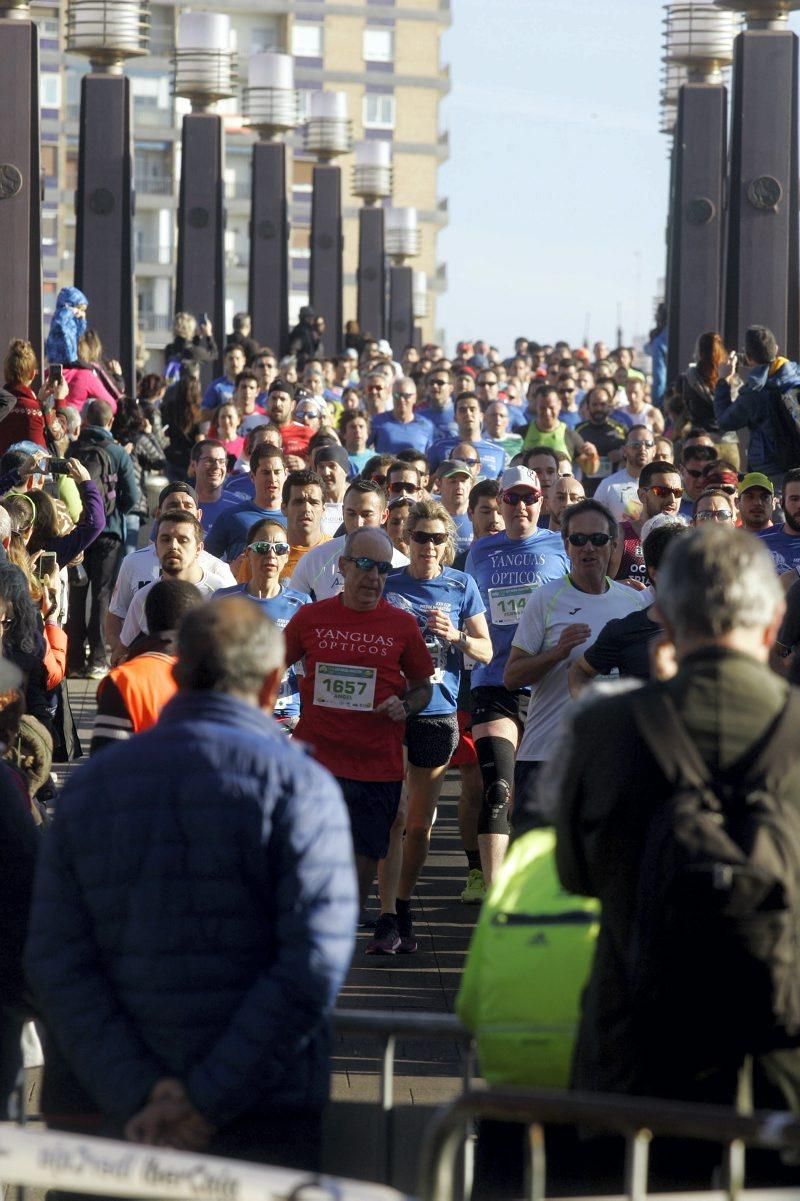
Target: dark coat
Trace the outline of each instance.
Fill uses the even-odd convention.
[[[349,965],[358,913],[349,819],[335,779],[287,740],[275,723],[247,702],[219,693],[186,692],[168,702],[156,727],[92,759],[66,786],[40,857],[26,955],[27,972],[48,1026],[75,1075],[104,1115],[123,1118],[139,1110],[156,1081],[167,1075],[182,1078],[196,1107],[217,1127],[260,1108],[321,1109],[328,1090],[328,1016]]]
[[[602,904],[601,926],[592,973],[584,996],[580,1030],[573,1063],[572,1086],[584,1090],[669,1096],[674,1091],[651,1079],[643,1083],[640,1070],[649,1049],[637,1042],[642,1030],[641,1014],[635,1014],[630,988],[633,923],[641,856],[650,817],[672,790],[635,728],[633,713],[643,691],[638,689],[592,703],[576,722],[576,735],[565,770],[557,816],[557,865],[562,884],[570,892],[599,898]],[[687,657],[672,681],[644,684],[644,689],[664,690],[671,696],[689,733],[712,773],[731,770],[746,759],[786,704],[788,684],[749,656],[715,648]],[[703,1091],[710,1082],[688,1082],[683,1100],[723,1102],[723,1097]],[[646,1037],[666,1044],[680,1032],[649,1029]],[[800,807],[800,763],[792,774]]]
[[[800,365],[785,359],[776,359],[772,364],[756,367],[742,386],[735,400],[731,398],[730,379],[719,380],[714,395],[714,409],[721,431],[729,431],[748,428],[751,432],[748,454],[748,470],[762,472],[768,475],[781,475],[781,469],[777,463],[770,407],[777,403],[781,394],[791,388],[800,388]]]
[[[82,429],[77,441],[69,453],[74,455],[74,449],[87,445],[97,445],[107,452],[117,473],[115,509],[107,516],[104,532],[124,541],[126,529],[125,524],[125,515],[136,510],[140,499],[134,468],[131,458],[122,446],[114,440],[110,432],[102,427],[89,425]]]

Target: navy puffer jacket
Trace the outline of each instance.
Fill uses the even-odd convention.
[[[182,692],[169,702],[155,728],[106,752],[79,769],[60,798],[56,818],[44,841],[37,875],[26,955],[27,974],[47,1023],[72,1070],[105,1115],[123,1119],[140,1109],[157,1079],[173,1075],[183,1080],[196,1107],[217,1127],[259,1107],[320,1108],[328,1097],[328,1017],[350,962],[357,918],[357,895],[347,811],[334,778],[286,740],[274,722],[248,703],[219,693]]]

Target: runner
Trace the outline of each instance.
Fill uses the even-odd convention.
[[[304,661],[300,683],[301,715],[295,732],[298,739],[308,744],[315,758],[339,779],[350,813],[362,909],[379,861],[385,856],[399,801],[404,772],[403,741],[405,719],[422,711],[431,699],[434,665],[414,618],[389,605],[382,594],[391,563],[392,545],[384,530],[360,528],[347,536],[339,565],[345,581],[341,595],[300,608],[285,629],[287,664]],[[378,926],[375,939],[383,936],[384,929]]]
[[[509,833],[509,807],[512,797],[515,755],[523,723],[528,690],[524,687],[509,689],[503,685],[503,670],[525,605],[532,593],[545,582],[561,577],[569,564],[560,536],[537,528],[543,497],[536,474],[523,467],[507,468],[500,480],[501,511],[506,532],[490,535],[473,543],[464,568],[477,582],[488,616],[494,656],[487,665],[477,664],[472,671],[472,729],[483,780],[483,800],[478,830],[481,865],[487,886],[491,884],[507,849]]]
[[[281,582],[279,577],[288,562],[289,548],[285,527],[274,519],[264,519],[250,529],[250,541],[245,552],[249,569],[249,582],[219,590],[217,596],[242,595],[256,603],[269,618],[281,629],[285,627],[300,607],[311,602],[311,597]],[[300,697],[296,668],[293,663],[285,670],[274,708],[274,717],[287,733],[291,733],[298,721],[300,712]]]
[[[493,654],[483,602],[473,578],[451,567],[455,555],[457,530],[446,509],[433,500],[415,504],[407,521],[411,555],[409,565],[388,575],[384,595],[391,604],[415,618],[435,665],[432,698],[423,711],[405,724],[408,765],[406,776],[407,811],[404,842],[398,845],[399,854],[384,863],[381,875],[381,916],[396,914],[397,923],[379,939],[377,934],[371,945],[373,953],[416,952],[418,943],[413,934],[409,900],[427,857],[434,811],[440,795],[446,769],[460,739],[456,711],[462,655],[486,664]]]

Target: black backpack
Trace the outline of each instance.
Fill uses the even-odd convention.
[[[656,807],[646,829],[635,909],[630,962],[635,1011],[647,1025],[654,1055],[665,1063],[677,1054],[700,1070],[747,1054],[800,1045],[800,796],[786,793],[785,774],[800,757],[800,698],[793,693],[748,765],[737,765],[736,771],[712,777],[668,695],[647,689],[638,700],[635,721],[640,733],[674,791]]]
[[[767,398],[769,408],[770,430],[775,451],[775,459],[780,470],[784,471],[800,466],[800,389],[792,387],[780,393],[770,389]]]
[[[87,469],[91,479],[95,482],[102,497],[105,515],[109,517],[115,510],[117,502],[117,489],[118,473],[111,455],[105,448],[93,442],[79,440],[71,446],[69,457],[77,458]]]

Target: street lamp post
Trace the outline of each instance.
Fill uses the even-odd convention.
[[[353,193],[365,201],[359,213],[359,251],[357,281],[357,317],[361,332],[377,339],[384,338],[386,301],[385,250],[384,241],[384,211],[379,202],[391,196],[392,182],[391,143],[382,140],[358,142],[355,148],[355,164],[353,170]]]
[[[235,79],[233,55],[230,50],[230,18],[225,15],[206,12],[188,12],[179,15],[174,81],[175,95],[190,100],[192,111],[182,119],[182,153],[178,221],[178,245],[175,305],[178,311],[209,315],[212,319],[221,356],[224,345],[225,324],[224,191],[224,132],[222,118],[210,110],[215,103],[234,95]]]
[[[289,240],[289,218],[287,193],[286,147],[281,137],[297,124],[297,94],[294,89],[292,56],[285,54],[262,52],[250,56],[248,85],[244,90],[244,122],[258,132],[260,140],[254,147],[252,168],[248,305],[255,337],[261,346],[270,346],[279,356],[286,352],[288,340]]]
[[[40,162],[39,55],[36,25],[31,22],[28,3],[0,2],[0,161],[0,244],[3,248],[4,287],[0,309],[0,354],[12,338],[27,337],[41,362],[42,339],[41,207]]]
[[[406,260],[419,255],[421,238],[416,210],[413,206],[387,209],[386,222],[386,250],[393,264],[390,270],[389,339],[395,359],[399,359],[404,347],[412,342],[414,320],[413,297],[414,284],[412,268],[406,265]]]
[[[695,0],[690,3],[672,3],[666,8],[665,59],[668,66],[685,67],[688,76],[678,90],[672,170],[669,267],[667,299],[669,327],[668,378],[673,381],[691,360],[697,338],[702,332],[721,329],[722,292],[724,180],[726,165],[727,92],[720,71],[732,62],[736,20],[734,14]]]
[[[333,159],[350,151],[352,144],[351,124],[347,116],[347,95],[342,92],[320,92],[311,94],[309,117],[304,129],[305,149],[318,157],[321,163],[313,168],[310,277],[310,303],[317,316],[323,317],[333,352],[340,349],[343,332],[343,294],[341,169],[333,164]]]
[[[798,39],[787,27],[788,12],[800,9],[800,0],[715,0],[719,7],[745,13],[747,28],[735,39],[734,56],[727,252],[725,288],[725,338],[729,347],[741,346],[746,328],[752,324],[766,325],[774,332],[782,352],[796,359],[800,350],[800,271],[798,239]]]
[[[149,35],[149,5],[139,0],[69,0],[67,12],[67,50],[90,58],[90,71],[81,80],[80,129],[76,220],[75,283],[87,296],[91,306],[91,321],[107,350],[119,359],[127,392],[135,396],[135,327],[133,225],[134,202],[132,160],[131,97],[129,80],[122,71],[126,58],[147,54]]]

